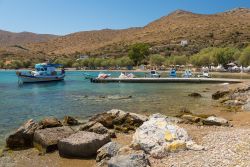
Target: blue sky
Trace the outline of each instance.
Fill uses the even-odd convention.
[[[48,33],[61,35],[79,31],[94,30],[109,28],[112,29],[119,29],[131,27],[138,27],[143,26],[154,20],[166,15],[171,12],[177,9],[181,9],[204,14],[210,14],[227,10],[238,7],[245,7],[250,8],[250,0],[0,0],[0,29],[15,32],[19,32],[26,31],[38,33]]]

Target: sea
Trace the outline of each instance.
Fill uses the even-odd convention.
[[[73,116],[81,120],[88,119],[91,115],[113,109],[119,109],[130,112],[149,114],[156,113],[161,113],[167,115],[176,115],[182,108],[186,108],[195,113],[209,113],[212,106],[216,106],[216,101],[212,100],[211,94],[220,87],[226,87],[226,85],[220,84],[197,84],[175,83],[92,83],[87,79],[84,78],[82,71],[67,71],[65,80],[60,82],[36,83],[19,85],[15,71],[0,71],[0,146],[4,145],[6,136],[17,128],[28,119],[32,119],[39,121],[45,117],[52,116],[62,120],[65,115]],[[189,97],[188,94],[195,92],[201,93],[202,98],[197,98]],[[118,77],[121,72],[105,72],[111,74],[112,77]],[[138,71],[135,75],[141,78],[146,74]],[[87,72],[93,75],[98,75],[99,72]]]

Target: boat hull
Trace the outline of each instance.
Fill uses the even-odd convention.
[[[18,76],[19,80],[23,83],[29,83],[44,82],[60,81],[64,80],[65,75],[63,74],[64,75],[48,76],[34,76],[22,75]]]

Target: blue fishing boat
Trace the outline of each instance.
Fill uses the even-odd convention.
[[[61,72],[56,71],[56,68],[62,67],[62,65],[60,64],[54,64],[43,63],[39,64],[36,64],[35,66],[35,70],[33,71],[23,72],[17,71],[16,73],[18,77],[18,82],[21,83],[29,83],[42,82],[59,81],[63,80],[65,76],[65,71],[63,67],[61,71]]]
[[[177,75],[176,76],[176,71],[173,67],[173,70],[172,68],[169,74],[170,77],[176,77]]]

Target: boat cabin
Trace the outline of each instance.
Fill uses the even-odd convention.
[[[60,64],[49,64],[43,63],[41,64],[36,64],[35,67],[35,71],[32,71],[32,72],[34,76],[39,75],[57,75],[56,68],[61,67],[63,66]]]

